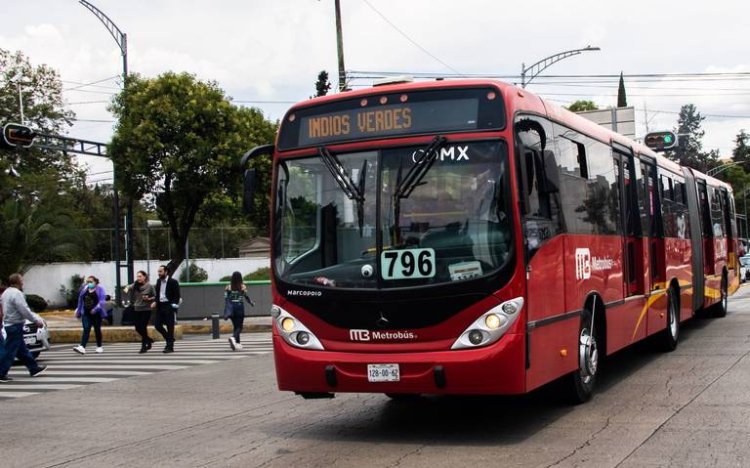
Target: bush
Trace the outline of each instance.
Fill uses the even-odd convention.
[[[190,282],[204,282],[208,279],[208,275],[206,271],[193,262],[189,264]],[[180,282],[187,282],[187,274],[188,270],[186,268],[181,271],[179,279]]]
[[[251,281],[270,280],[270,267],[265,267],[259,269],[244,276],[244,280]]]
[[[257,270],[253,272],[247,274],[242,278],[246,281],[253,281],[270,280],[270,268],[266,267]],[[225,282],[231,282],[231,275],[227,275],[223,277],[218,281]]]
[[[26,294],[26,300],[30,308],[35,312],[41,312],[47,308],[48,304],[46,300],[40,296],[32,294]]]
[[[76,274],[71,277],[70,283],[72,288],[68,289],[65,285],[61,285],[60,290],[61,295],[65,298],[66,304],[68,308],[76,308],[78,300],[79,293],[84,281],[84,277],[80,275]]]

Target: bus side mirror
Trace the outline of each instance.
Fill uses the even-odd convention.
[[[255,192],[257,184],[257,172],[256,168],[246,169],[244,173],[243,184],[243,199],[242,203],[244,214],[252,214],[254,207]]]
[[[242,202],[243,210],[247,215],[253,213],[255,192],[258,184],[258,174],[256,168],[251,168],[244,171],[243,182],[243,198]],[[247,167],[249,161],[264,154],[272,155],[275,149],[274,145],[260,145],[246,152],[242,157],[240,163],[241,168]]]

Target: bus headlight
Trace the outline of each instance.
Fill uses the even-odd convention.
[[[496,342],[511,326],[515,322],[524,303],[523,297],[518,297],[504,302],[486,312],[471,324],[452,345],[451,349],[459,349],[474,348],[487,345]]]
[[[325,350],[321,343],[313,333],[297,319],[281,307],[274,305],[272,315],[276,323],[280,336],[289,344],[299,348],[321,350]]]

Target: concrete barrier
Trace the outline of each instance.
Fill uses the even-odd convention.
[[[224,306],[224,291],[229,282],[217,282],[213,283],[183,283],[179,286],[183,301],[178,313],[178,320],[190,320],[208,318],[214,313],[223,316]],[[245,303],[245,313],[247,317],[253,317],[270,316],[272,300],[270,281],[250,281],[246,282],[248,289],[248,295],[256,305],[252,307]]]

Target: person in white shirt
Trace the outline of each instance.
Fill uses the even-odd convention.
[[[6,382],[12,380],[7,374],[11,367],[13,360],[17,357],[27,368],[31,377],[35,377],[43,373],[47,366],[40,366],[26,346],[23,337],[23,327],[27,319],[35,323],[39,327],[44,327],[44,322],[40,316],[33,312],[28,305],[23,290],[23,276],[19,273],[15,273],[9,276],[9,286],[0,297],[3,313],[3,323],[6,334],[6,340],[4,348],[5,353],[0,360],[0,382]]]

